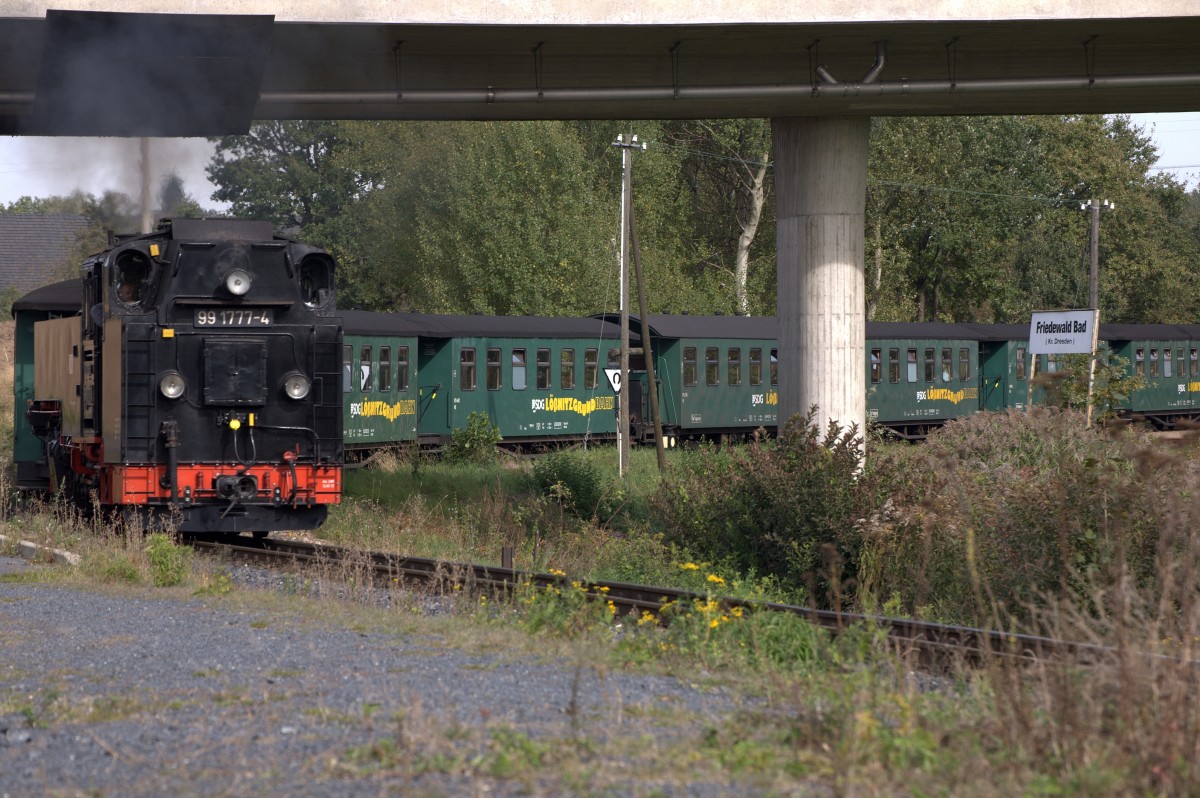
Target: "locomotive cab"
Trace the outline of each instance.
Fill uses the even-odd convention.
[[[333,260],[322,250],[274,236],[268,223],[233,220],[166,220],[151,234],[118,240],[84,264],[80,315],[35,322],[35,386],[30,423],[45,443],[50,485],[64,490],[81,505],[92,500],[140,517],[150,526],[169,524],[180,531],[223,533],[315,528],[340,496],[342,452],[340,364],[341,324],[335,308]]]

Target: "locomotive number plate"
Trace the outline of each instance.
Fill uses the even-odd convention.
[[[211,308],[209,309],[196,309],[195,314],[195,325],[199,327],[253,327],[270,326],[272,322],[272,311],[268,309],[238,308]]]

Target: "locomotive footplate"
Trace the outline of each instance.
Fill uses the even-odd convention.
[[[340,500],[342,479],[341,466],[292,463],[246,466],[227,464],[182,464],[177,467],[175,505],[187,507],[203,500],[216,500],[223,507],[232,500],[244,505],[272,507],[338,504]],[[108,489],[102,497],[103,503],[122,504],[170,504],[172,499],[167,465],[118,465],[109,471]]]
[[[168,527],[183,532],[233,533],[316,528],[325,520],[329,504],[339,504],[341,491],[341,466],[284,463],[279,465],[189,464],[177,466],[176,494],[172,502],[168,470],[166,465],[121,465],[109,470],[106,490],[102,490],[102,504],[125,505],[125,515],[139,517],[147,528]]]

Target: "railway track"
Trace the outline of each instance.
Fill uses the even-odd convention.
[[[242,538],[235,544],[194,539],[188,542],[198,550],[221,554],[239,560],[278,566],[283,563],[304,567],[369,570],[379,585],[439,584],[442,588],[504,594],[525,583],[541,590],[576,586],[592,599],[613,602],[619,616],[649,612],[659,617],[670,603],[708,602],[714,596],[679,589],[603,581],[574,581],[562,575],[487,565],[452,563],[432,559],[367,552],[326,545],[270,538]],[[721,597],[716,599],[724,612],[738,607],[744,612],[781,612],[797,615],[834,634],[857,624],[871,624],[886,631],[888,639],[897,650],[918,653],[926,662],[953,661],[977,664],[992,656],[1032,659],[1066,657],[1085,661],[1113,653],[1109,648],[1032,635],[1000,632],[986,629],[815,609],[788,604]]]

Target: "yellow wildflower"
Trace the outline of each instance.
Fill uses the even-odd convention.
[[[680,564],[679,567],[683,570],[699,570],[699,566],[691,562]]]
[[[707,581],[716,584],[721,585],[725,584],[725,579],[717,575],[713,574],[709,574],[707,577]]]
[[[720,621],[719,618],[714,618],[710,623],[710,628],[715,628],[719,625]]]
[[[549,573],[554,576],[565,576],[566,572],[562,570],[555,568],[550,568]]]
[[[610,613],[615,616],[617,613],[617,608],[614,602],[610,600],[607,602],[607,606]]]

